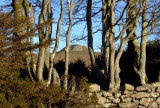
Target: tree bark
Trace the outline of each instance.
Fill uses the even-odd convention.
[[[107,79],[107,75],[109,70],[109,55],[110,57],[109,53],[110,55],[109,49],[110,51],[109,42],[110,30],[111,20],[110,22],[111,16],[110,10],[111,6],[111,0],[103,0],[102,5],[102,23],[103,27],[102,34],[102,52],[101,50],[102,55],[102,59],[104,70],[105,76]]]
[[[49,55],[49,50],[45,50],[47,49],[46,48],[48,49],[49,45],[49,39],[51,35],[51,30],[52,26],[51,22],[50,22],[46,24],[45,23],[48,19],[52,18],[52,13],[50,5],[51,5],[50,2],[50,0],[43,0],[41,12],[39,18],[39,30],[38,28],[39,35],[39,39],[40,45],[38,57],[37,72],[37,81],[39,82],[43,82],[43,76],[44,64],[47,68],[49,64],[47,63],[49,63],[48,59],[48,55],[47,58],[47,60],[45,60],[45,56],[44,56],[45,54]],[[46,27],[45,29],[45,33],[44,31],[44,27]],[[47,20],[46,18],[47,15]]]
[[[61,27],[61,22],[63,17],[64,11],[64,2],[65,1],[61,0],[61,10],[60,17],[58,21],[56,35],[56,40],[55,47],[52,53],[51,54],[50,59],[49,74],[47,83],[47,87],[51,82],[51,76],[52,78],[51,73],[53,76],[53,84],[60,86],[60,79],[58,74],[56,70],[55,68],[54,70],[53,64],[55,55],[59,45],[59,39]]]
[[[50,44],[51,40],[52,28],[52,21],[49,21],[49,20],[53,20],[52,19],[53,12],[52,12],[50,0],[47,2],[49,2],[47,6],[47,10],[48,14],[47,16],[48,20],[49,22],[47,23],[46,28],[47,28],[49,29],[45,31],[48,32],[48,35],[46,35],[47,41],[48,41],[46,46],[45,47],[45,65],[47,69],[48,70],[49,70],[50,58]]]
[[[64,75],[63,88],[67,90],[68,88],[68,77],[69,65],[68,67],[69,63],[69,57],[70,43],[69,44],[70,40],[70,34],[72,27],[72,20],[73,22],[72,15],[73,9],[78,3],[82,1],[83,0],[78,0],[77,2],[73,4],[73,0],[68,0],[69,10],[69,15],[68,13],[69,19],[69,26],[67,30],[66,38],[66,42],[65,57],[65,68]]]
[[[115,58],[115,53],[116,49],[115,46],[115,42],[111,41],[110,46],[110,50],[109,63],[109,71],[108,76],[109,80],[108,78],[109,84],[109,90],[113,89],[115,85],[115,78],[114,80],[115,74],[115,62],[114,64]]]
[[[120,85],[121,81],[119,75],[121,71],[119,64],[119,62],[123,52],[124,46],[126,44],[127,40],[125,39],[121,39],[121,45],[118,51],[118,54],[116,55],[115,62],[115,89],[119,90]]]
[[[142,34],[141,43],[140,50],[141,48],[140,58],[140,62],[141,70],[140,68],[141,72],[139,73],[141,73],[140,77],[141,81],[141,84],[145,84],[148,83],[148,79],[146,75],[146,40],[148,36],[147,33],[147,21],[146,23],[147,19],[147,10],[148,0],[144,0],[144,10],[142,14]]]
[[[67,90],[68,88],[68,78],[69,64],[69,57],[70,43],[70,34],[72,27],[72,19],[73,21],[72,16],[72,12],[74,7],[73,6],[73,0],[71,0],[69,3],[69,15],[68,13],[69,19],[69,26],[67,30],[66,38],[66,42],[65,57],[65,68],[64,75],[63,88]]]
[[[26,36],[27,31],[28,32],[29,14],[29,9],[28,0],[12,0],[13,11],[15,18],[15,19],[19,19],[20,20],[24,19],[25,21],[21,23],[15,27],[17,29],[13,32],[16,32],[13,34],[17,37],[15,38],[20,38],[21,40],[21,44],[23,48],[21,48],[27,50],[24,52],[25,54],[26,67],[25,67],[29,73],[29,74],[31,73],[30,66],[30,61],[29,56],[30,58],[30,54],[29,50],[26,49],[30,46],[29,45],[28,42],[29,44],[28,38],[30,38]],[[25,46],[26,45],[28,46]]]
[[[139,63],[140,67],[138,68],[134,67],[134,70],[135,68],[137,74],[139,75],[140,81],[140,82],[142,85],[148,83],[148,79],[146,73],[146,68],[145,70],[146,66],[146,40],[148,36],[147,33],[147,27],[148,29],[147,24],[147,10],[148,0],[144,0],[143,3],[144,9],[143,7],[142,18],[142,33],[141,38],[140,53],[140,58]]]
[[[135,31],[131,37],[131,38],[135,38],[137,39],[133,39],[129,41],[128,42],[128,47],[127,51],[128,53],[128,57],[130,60],[130,65],[132,65],[134,67],[138,68],[139,66],[140,51],[140,47],[138,39],[136,38],[137,36]],[[137,11],[137,0],[136,1],[132,0],[128,0],[128,5],[129,5],[127,9],[127,19],[131,24],[132,22],[132,21],[136,15]],[[127,34],[129,34],[132,30],[134,26],[134,25],[132,26],[131,27],[127,29]]]
[[[131,60],[131,65],[133,65],[133,67],[139,68],[140,51],[140,47],[139,43],[138,38],[135,37],[137,37],[136,32],[136,30],[131,37],[132,38],[133,38],[132,40],[128,41],[128,48],[127,53],[128,51],[130,62]],[[128,22],[133,23],[131,22],[135,19],[137,12],[137,8],[138,0],[128,0],[127,16],[127,18]],[[127,30],[127,35],[130,34],[130,33],[134,27],[135,25],[134,23],[133,26],[129,27]]]
[[[93,47],[93,35],[92,20],[92,15],[91,17],[92,10],[92,6],[93,0],[88,0],[87,5],[87,14],[86,12],[87,23],[88,37],[88,49],[90,57],[93,70],[99,79],[101,84],[101,87],[104,88],[105,82],[105,78],[103,74],[99,68],[94,54]]]
[[[29,63],[30,67],[29,75],[32,81],[33,81],[37,80],[35,78],[36,70],[36,66],[35,68],[36,65],[33,61],[35,60],[33,56],[34,56],[33,51],[33,40],[34,32],[33,28],[34,20],[33,10],[32,3],[30,3],[30,25],[31,23],[30,30],[31,35],[30,38],[30,65]]]
[[[119,62],[121,55],[122,55],[124,46],[126,43],[131,37],[136,30],[136,26],[137,27],[141,12],[142,12],[142,8],[141,7],[137,13],[136,13],[137,15],[134,20],[133,19],[131,23],[130,24],[128,20],[125,24],[124,24],[122,29],[117,37],[115,37],[115,25],[118,24],[118,23],[123,16],[120,16],[120,20],[119,18],[115,24],[115,11],[114,13],[115,7],[115,0],[111,0],[111,1],[108,0],[107,2],[110,7],[109,6],[108,13],[108,19],[107,19],[109,23],[107,23],[109,36],[107,37],[109,45],[109,67],[107,77],[106,76],[108,83],[109,87],[108,89],[112,91],[118,90],[120,86],[120,80],[119,75],[120,71]],[[121,38],[120,48],[119,49],[116,56],[116,53],[115,55],[116,49],[115,45],[117,40],[119,39]],[[125,37],[124,36],[125,32],[128,28],[132,27],[133,25],[133,27],[129,34]],[[124,13],[126,9],[126,6],[123,11]]]
[[[111,22],[109,26],[110,26],[109,31],[109,36],[110,34],[109,39],[109,45],[110,49],[109,60],[109,68],[108,77],[106,77],[110,79],[108,79],[109,81],[109,90],[113,89],[115,85],[115,55],[116,49],[115,45],[116,41],[114,36],[115,30],[114,31],[115,27],[114,29],[115,19],[115,11],[114,13],[115,5],[115,0],[112,0],[110,6],[111,6],[110,9],[110,22]]]

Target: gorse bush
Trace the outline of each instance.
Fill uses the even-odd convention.
[[[73,107],[74,108],[87,107],[91,105],[97,105],[97,97],[94,95],[89,96],[89,84],[86,82],[88,81],[87,78],[83,77],[81,78],[79,88],[75,89],[77,90],[73,92],[66,92],[66,91],[61,89],[57,86],[55,85],[51,85],[48,87],[42,84],[36,83],[31,82],[28,78],[23,79],[19,73],[21,72],[17,72],[12,75],[10,75],[12,74],[7,72],[6,74],[3,74],[3,77],[0,77],[0,106],[3,108],[9,107],[20,108],[39,107],[46,107],[46,108],[50,106],[54,107],[63,108]]]
[[[8,78],[0,80],[0,97],[1,97],[0,101],[0,105],[1,107],[5,107],[10,106],[23,108],[26,107],[38,107],[44,105],[49,105],[57,103],[62,100],[63,100],[65,95],[65,91],[62,90],[61,91],[59,87],[55,86],[53,86],[47,87],[41,84],[35,83],[32,82],[27,79],[23,80],[23,79],[19,77],[15,78],[10,78],[6,75]]]
[[[29,36],[29,33],[27,33],[23,36],[20,37],[16,35],[17,30],[15,28],[17,24],[25,23],[26,21],[25,19],[17,20],[19,21],[15,20],[15,19],[11,13],[0,13],[0,61],[1,59],[0,67],[0,71],[5,71],[5,69],[9,70],[10,69],[19,69],[19,68],[24,66],[23,63],[24,65],[25,54],[25,50],[27,50],[26,46],[26,42],[25,44],[23,44],[20,42],[25,38]]]

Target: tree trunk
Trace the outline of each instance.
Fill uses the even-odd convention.
[[[93,35],[92,20],[92,15],[91,17],[92,10],[92,6],[93,0],[88,0],[87,7],[87,14],[86,12],[87,23],[88,37],[88,49],[90,57],[93,70],[99,79],[101,84],[101,88],[102,86],[104,89],[105,82],[105,78],[103,74],[99,68],[94,54],[93,47]]]
[[[147,37],[144,33],[144,36],[143,34],[141,40],[141,44],[140,48],[141,46],[140,60],[140,68],[139,73],[140,81],[142,85],[148,83],[148,79],[146,75],[146,41]],[[147,33],[147,29],[145,28],[142,29],[146,29],[142,32],[145,33],[143,32]],[[145,24],[143,24],[143,27],[145,27]]]
[[[109,36],[110,34],[109,38],[109,42],[110,46],[109,44],[110,48],[109,61],[109,73],[110,79],[109,86],[109,90],[114,88],[115,84],[115,55],[116,49],[115,45],[116,41],[114,36],[115,34],[114,35],[115,31],[114,29],[115,19],[115,11],[114,13],[115,5],[115,0],[113,0],[111,1],[110,14],[110,22],[111,22],[109,26],[110,26],[109,31],[110,31]]]
[[[52,18],[52,15],[50,0],[43,0],[41,12],[39,18],[39,30],[38,28],[39,36],[40,47],[39,50],[38,59],[37,74],[37,81],[39,82],[43,82],[43,76],[44,64],[47,67],[49,67],[49,56],[48,58],[49,54],[49,39],[51,35],[52,24],[51,22],[47,22],[47,24],[44,23],[51,18]],[[47,57],[45,61],[45,56],[43,55],[47,55]],[[47,68],[46,72],[48,70]],[[46,18],[47,15],[47,20]],[[45,29],[45,33],[44,31]]]
[[[32,81],[35,81],[36,67],[35,68],[36,65],[33,61],[35,60],[33,56],[34,56],[33,51],[33,43],[34,29],[33,31],[34,18],[32,4],[31,2],[30,7],[30,24],[31,22],[30,31],[31,34],[30,39],[30,70],[29,75]]]
[[[44,57],[45,49],[46,48],[43,47],[39,48],[38,60],[37,69],[36,68],[37,72],[36,74],[38,75],[36,75],[38,83],[39,82],[43,82],[43,76],[44,62]]]
[[[63,88],[67,90],[68,88],[68,78],[69,64],[69,57],[70,43],[69,44],[70,40],[70,34],[72,27],[72,19],[73,21],[72,16],[73,8],[81,1],[83,0],[78,0],[77,2],[73,4],[73,0],[68,0],[69,10],[69,15],[68,13],[69,19],[69,26],[67,30],[66,38],[66,42],[65,57],[65,68],[64,75]]]
[[[51,40],[52,28],[52,22],[48,22],[50,23],[47,23],[46,28],[47,28],[49,29],[45,31],[49,33],[48,34],[46,37],[47,37],[47,41],[48,41],[46,46],[45,47],[45,65],[47,69],[48,70],[49,70],[50,56],[50,44]],[[49,21],[50,19],[51,21],[53,13],[51,9],[51,5],[50,0],[48,1],[49,3],[47,6],[47,10],[48,14],[47,12],[48,15],[47,16]]]
[[[118,54],[116,55],[115,62],[115,89],[118,90],[119,90],[121,81],[120,79],[119,74],[121,70],[119,64],[119,62],[123,52],[124,46],[125,45],[127,41],[125,39],[121,39],[121,45],[118,51]]]
[[[29,9],[28,0],[12,0],[13,11],[14,13],[15,18],[21,20],[26,20],[15,27],[17,29],[13,32],[16,32],[13,34],[17,37],[15,38],[20,38],[21,40],[22,49],[23,49],[27,50],[24,52],[25,54],[26,67],[24,67],[28,70],[29,74],[31,73],[30,68],[30,58],[29,60],[30,55],[30,51],[26,49],[29,47],[28,36],[27,38],[25,34],[28,32],[29,14]],[[28,46],[24,46],[26,45],[28,44]]]
[[[109,70],[109,55],[110,57],[109,53],[110,55],[109,49],[110,51],[109,46],[109,42],[110,30],[109,30],[111,23],[110,18],[111,20],[111,15],[110,11],[111,5],[111,0],[103,0],[102,5],[102,23],[103,27],[102,36],[102,52],[101,50],[102,54],[102,59],[104,70],[105,76],[107,79],[107,75]]]
[[[140,51],[140,47],[139,43],[138,38],[135,37],[137,37],[136,32],[136,30],[131,37],[131,38],[135,38],[137,39],[133,39],[128,42],[128,51],[127,49],[129,56],[129,58],[131,62],[131,65],[135,65],[133,66],[139,68]],[[128,0],[127,16],[127,18],[128,22],[133,23],[131,22],[135,19],[137,12],[137,8],[138,0]],[[133,26],[129,27],[127,30],[127,34],[128,36],[133,29],[135,25],[134,23]]]
[[[109,63],[109,72],[108,76],[109,80],[108,78],[109,82],[109,90],[113,89],[115,85],[115,78],[114,80],[115,76],[115,52],[116,50],[115,45],[115,41],[114,43],[112,39],[110,42],[110,50]]]
[[[144,0],[143,3],[144,8],[142,14],[142,34],[141,38],[140,53],[140,58],[139,62],[140,66],[138,69],[135,67],[134,67],[136,71],[136,72],[139,76],[140,78],[140,82],[142,85],[148,83],[148,79],[146,75],[146,68],[145,70],[146,66],[146,40],[148,36],[147,33],[147,10],[148,0]]]
[[[63,88],[67,90],[68,88],[68,78],[69,64],[69,57],[70,43],[70,34],[72,27],[72,19],[73,21],[72,16],[72,12],[74,7],[73,4],[73,0],[71,0],[71,2],[69,4],[69,26],[67,30],[66,38],[66,42],[65,57],[65,68],[64,77]]]
[[[45,55],[44,59],[45,57],[44,63],[45,69],[49,70],[49,66],[50,58],[50,44],[48,42],[47,45],[45,48]]]
[[[63,17],[64,9],[64,2],[65,1],[61,0],[61,9],[60,18],[59,18],[57,26],[56,39],[55,47],[52,53],[51,54],[50,59],[49,74],[47,83],[47,87],[51,82],[51,76],[52,78],[51,73],[53,76],[53,84],[60,86],[60,79],[58,74],[56,70],[55,68],[54,70],[53,64],[55,55],[59,45],[59,39],[61,27],[61,22]]]

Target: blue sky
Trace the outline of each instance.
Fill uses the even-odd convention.
[[[60,11],[60,3],[56,3],[58,2],[54,0],[52,3],[53,11],[53,19],[54,17],[53,23],[52,38],[55,38],[57,25],[58,20]],[[73,26],[71,33],[71,40],[74,39],[75,36],[79,37],[83,34],[83,30],[84,30],[84,36],[88,35],[87,34],[87,26],[86,29],[85,26],[86,26],[86,22],[83,22],[79,23],[77,25]],[[95,52],[100,52],[100,49],[97,47],[101,47],[101,41],[102,35],[101,31],[100,31],[95,34],[94,35],[94,48]],[[102,29],[101,18],[101,13],[100,13],[94,18],[93,19],[93,32],[97,30],[98,29]],[[65,47],[66,43],[65,42],[65,37],[60,36],[60,39],[58,51]],[[87,37],[85,40],[81,41],[75,41],[74,43],[70,43],[71,45],[74,44],[78,44],[82,45],[87,46]],[[95,4],[92,6],[96,8],[93,8],[93,12],[94,12],[98,11],[101,7],[102,3],[101,2],[99,3]],[[66,32],[68,26],[66,25],[61,27],[61,35],[63,35],[64,36]],[[37,25],[38,21],[38,14],[40,11],[37,7],[35,11],[36,12],[34,18],[35,16],[35,22]],[[2,6],[4,4],[10,4],[11,2],[11,0],[10,0],[6,2],[6,0],[0,0],[0,6]],[[119,31],[117,27],[115,29],[115,35],[118,35]],[[137,34],[139,34],[141,29],[139,28],[141,27],[138,27],[137,32]],[[34,42],[38,42],[38,37],[35,37],[34,40]],[[64,19],[62,23],[62,25],[67,21],[69,20]],[[121,2],[120,7],[124,5],[124,3],[122,3]],[[150,40],[148,39],[153,39],[153,38],[152,36],[147,39]],[[64,18],[68,17],[67,16],[65,13]],[[84,13],[85,15],[85,11],[79,13],[82,13],[80,14]],[[120,42],[117,42],[117,47],[119,43]],[[93,2],[96,1],[98,0],[93,0]],[[6,11],[5,9],[4,7],[4,11]],[[54,46],[55,45],[51,46],[54,47]],[[66,14],[66,9],[65,12]],[[74,19],[73,20],[74,22]],[[51,50],[52,52],[52,49]],[[84,29],[85,28],[85,30]]]
[[[70,35],[71,39],[71,40],[75,38],[75,36],[81,38],[83,33],[84,28],[85,28],[84,35],[82,36],[87,36],[87,26],[85,29],[86,23],[87,22],[82,22],[80,23],[79,23],[76,25],[72,27],[71,36]],[[99,33],[94,34],[94,47],[95,51],[100,51],[100,50],[96,48],[101,46],[101,39],[102,35],[101,37],[101,32],[97,32]],[[65,47],[65,38],[61,37],[60,38],[60,42],[59,47],[58,51],[59,50]],[[87,46],[87,37],[85,40],[81,41],[74,41],[73,43],[69,43],[72,45],[73,44],[80,44],[86,46]],[[68,26],[62,26],[62,32],[60,33],[64,34],[63,30],[64,32],[64,30],[66,31]],[[54,16],[56,21],[57,19],[58,21],[59,15],[55,13]],[[53,29],[56,28],[56,24],[53,24]],[[55,35],[55,33],[56,29],[54,30],[53,31],[53,35]],[[101,28],[101,25],[99,25],[99,28]],[[93,23],[94,26],[97,24]],[[58,6],[60,5],[58,4],[57,4]],[[63,17],[66,18],[66,16]],[[84,13],[85,15],[85,10]],[[83,16],[78,16],[81,17]],[[81,11],[80,13],[82,13]],[[72,17],[74,18],[74,16]],[[74,19],[73,20],[74,23]],[[64,19],[63,21],[65,21]],[[63,25],[63,22],[62,23]],[[95,32],[95,29],[94,30]]]

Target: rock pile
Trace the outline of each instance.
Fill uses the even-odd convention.
[[[100,91],[100,86],[95,84],[91,85],[90,88],[91,92],[96,94],[98,98],[98,102],[101,106],[103,108],[116,107],[127,108],[147,108],[145,107],[152,108],[160,108],[160,82],[154,82],[156,83],[148,84],[141,86],[135,87],[129,84],[124,84],[126,85],[122,86],[120,91],[114,92]]]

